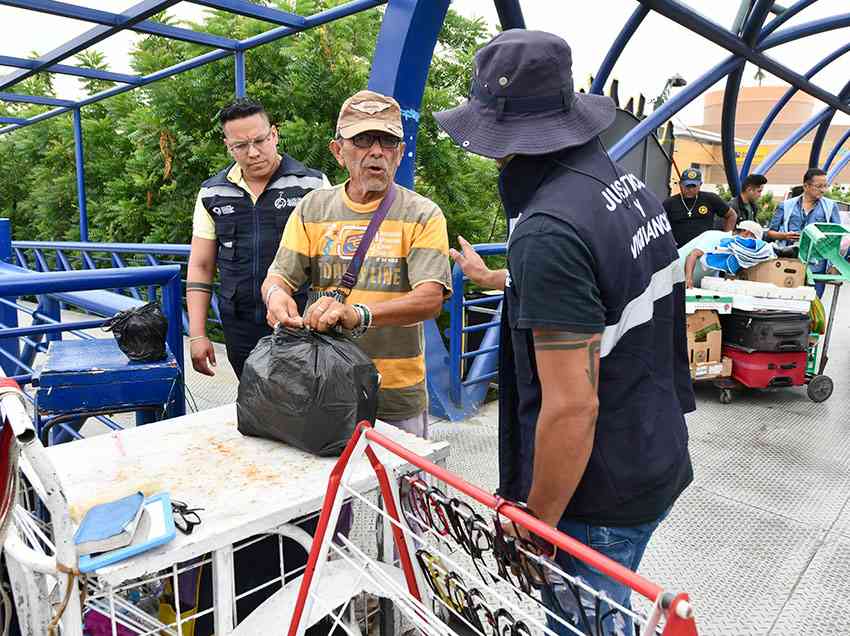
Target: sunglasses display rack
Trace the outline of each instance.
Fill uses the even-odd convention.
[[[315,613],[331,614],[333,634],[361,634],[350,622],[351,608],[339,598],[349,599],[365,589],[391,604],[394,612],[402,616],[404,628],[391,633],[405,633],[410,627],[427,636],[474,634],[485,636],[517,636],[574,634],[596,636],[613,633],[612,626],[622,621],[633,623],[641,633],[668,636],[694,636],[698,634],[689,595],[670,592],[540,521],[527,507],[490,495],[447,470],[419,456],[363,423],[358,428],[332,473],[307,564],[298,592],[280,619],[289,621],[287,636],[301,636],[315,620]],[[374,527],[385,527],[391,547],[383,552],[392,557],[383,561],[367,553],[343,532],[337,532],[340,513],[350,499],[359,503],[379,520]],[[559,550],[629,587],[645,612],[623,606],[556,565]],[[380,501],[374,503],[346,485],[352,462],[365,454],[380,484]],[[561,605],[555,613],[540,600],[543,586],[559,590],[554,599],[565,599],[575,612]],[[388,473],[381,461],[394,454],[414,468],[399,474]],[[337,573],[343,567],[350,573],[353,589],[340,591]]]
[[[92,574],[79,571],[73,537],[74,525],[59,475],[36,435],[18,390],[10,386],[0,397],[0,415],[14,438],[24,478],[7,480],[0,526],[6,533],[4,547],[18,611],[39,634],[111,633],[118,636],[189,635],[201,617],[216,620],[216,634],[242,636],[273,633],[302,636],[310,626],[333,636],[402,635],[413,629],[423,636],[518,636],[574,634],[596,636],[612,633],[611,625],[634,624],[642,635],[697,636],[693,607],[687,594],[668,591],[537,519],[531,509],[489,494],[433,462],[445,456],[429,443],[380,424],[376,429],[361,422],[336,464],[328,463],[322,482],[323,501],[312,536],[290,521],[259,532],[277,536],[281,571],[287,573],[286,583],[249,614],[236,620],[237,601],[257,590],[233,591],[233,554],[264,537],[235,541],[230,550],[184,550],[152,563],[172,563],[148,568],[126,560],[134,575],[112,572],[120,563]],[[184,546],[213,522],[215,511],[192,495],[170,502]],[[632,607],[620,605],[602,591],[560,569],[565,554],[632,589]],[[214,574],[213,605],[186,610],[186,578],[200,566]],[[284,569],[282,538],[298,543],[308,555],[304,569]],[[173,617],[162,615],[162,599],[171,598]],[[6,476],[18,475],[9,461]],[[159,560],[160,547],[146,557]],[[260,587],[281,582],[280,577]]]

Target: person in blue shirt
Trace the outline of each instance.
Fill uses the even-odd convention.
[[[784,247],[799,241],[800,235],[804,228],[813,223],[841,223],[837,203],[823,195],[828,188],[827,173],[819,169],[809,169],[803,177],[803,192],[800,196],[788,199],[779,204],[768,228],[767,238]],[[827,260],[812,266],[815,273],[824,273],[828,264]],[[819,283],[815,285],[819,297],[823,295],[824,283]]]
[[[810,169],[805,174],[803,180],[803,192],[800,196],[787,199],[779,204],[769,225],[767,235],[768,240],[778,241],[781,246],[786,246],[798,241],[802,230],[811,223],[840,223],[840,219],[838,207],[834,201],[823,195],[828,188],[827,175],[825,171],[818,169]]]

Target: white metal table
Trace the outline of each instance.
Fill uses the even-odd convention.
[[[95,504],[112,500],[138,489],[148,494],[164,491],[193,508],[203,508],[201,524],[188,536],[179,533],[170,543],[130,559],[95,571],[99,587],[115,588],[128,581],[147,576],[208,553],[212,553],[214,579],[216,635],[231,632],[235,622],[233,603],[217,601],[234,598],[233,544],[254,535],[272,532],[286,523],[320,509],[335,458],[319,458],[280,443],[241,435],[236,429],[236,406],[232,404],[115,433],[106,434],[46,449],[46,454],[56,471],[71,510],[71,516],[78,520],[82,512]],[[417,454],[440,463],[449,455],[447,442],[430,442],[379,422],[375,427]],[[351,487],[362,494],[378,487],[375,473],[364,457],[354,467]],[[388,471],[404,470],[404,461],[387,452],[380,456]],[[25,464],[21,467],[29,474],[33,469]]]

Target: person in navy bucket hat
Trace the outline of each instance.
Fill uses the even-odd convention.
[[[507,268],[493,271],[461,236],[461,249],[449,251],[469,279],[482,287],[504,290],[499,357],[499,496],[525,504],[531,514],[632,570],[636,571],[652,535],[693,478],[684,413],[694,410],[686,335],[684,275],[664,208],[639,177],[624,170],[609,157],[598,135],[614,121],[615,107],[610,98],[574,92],[571,49],[563,39],[541,31],[509,30],[498,35],[476,53],[469,99],[454,109],[434,114],[439,126],[464,150],[496,160],[500,168],[499,190],[508,219]],[[633,617],[612,605],[628,608],[632,590],[579,559],[559,551],[554,554],[540,546],[568,576],[581,579],[613,601],[599,603],[553,574],[540,589],[550,631],[558,635],[577,633],[565,621],[585,631],[598,624],[605,635],[633,636]]]
[[[513,154],[540,155],[587,143],[611,125],[615,116],[615,104],[609,97],[574,92],[571,49],[560,37],[545,32],[510,29],[496,36],[476,54],[472,84],[468,102],[450,110],[434,113],[437,122],[464,150],[497,160]]]

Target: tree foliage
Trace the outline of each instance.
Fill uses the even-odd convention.
[[[234,67],[232,58],[227,58],[82,108],[90,241],[187,243],[190,239],[193,205],[200,183],[229,162],[216,119],[220,109],[234,98]],[[281,149],[311,166],[325,171],[333,183],[345,178],[327,149],[341,103],[351,94],[366,86],[382,12],[375,9],[247,51],[246,58],[247,94],[264,103],[280,130]],[[496,185],[497,172],[493,163],[464,153],[439,131],[431,112],[456,105],[468,90],[472,55],[490,36],[483,22],[466,19],[450,11],[439,39],[421,111],[415,188],[438,203],[448,216],[450,238],[462,234],[472,241],[503,240],[504,228]],[[12,217],[15,239],[74,240],[79,238],[71,115],[57,117],[0,137],[0,201],[4,213]],[[152,36],[139,38],[129,56],[133,71],[144,76],[207,52],[207,47]],[[202,23],[185,26],[241,40],[269,30],[267,23],[218,11],[208,11]],[[332,0],[275,1],[280,7],[307,16],[339,3]],[[17,90],[40,95],[55,94],[49,74],[37,74]],[[107,70],[107,62],[99,52],[90,50],[77,55],[76,65]],[[26,116],[45,111],[44,107],[9,104],[0,107],[2,115]],[[112,83],[81,78],[82,91],[89,96],[112,87]],[[166,14],[154,19],[175,24]]]

